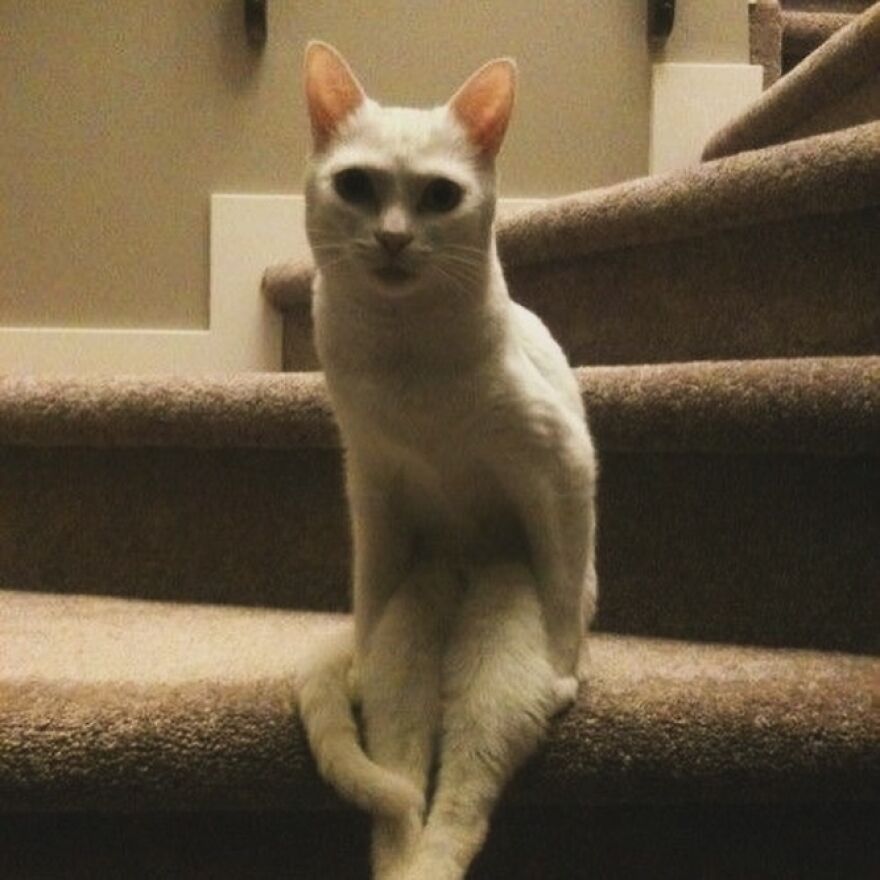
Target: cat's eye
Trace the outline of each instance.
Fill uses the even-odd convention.
[[[333,183],[335,191],[343,200],[352,205],[367,206],[375,204],[377,199],[372,180],[368,172],[361,168],[349,168],[336,173],[333,177]]]
[[[462,187],[453,181],[446,178],[439,177],[430,181],[423,191],[418,206],[420,211],[435,213],[447,213],[455,209],[461,203],[464,193]]]

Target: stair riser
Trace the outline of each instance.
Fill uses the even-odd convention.
[[[738,229],[712,230],[709,234],[668,242],[613,249],[568,260],[508,268],[507,273],[513,297],[540,315],[560,342],[573,364],[630,364],[701,360],[874,354],[880,330],[880,210],[868,209],[829,217],[807,217]],[[310,370],[318,368],[311,338],[311,319],[308,304],[289,306],[285,313],[284,364],[286,370]]]
[[[823,8],[786,10],[782,17],[783,28],[782,51],[782,70],[785,74],[790,71],[842,29],[851,24],[857,15],[866,10],[870,3],[836,4],[825,3]]]
[[[876,831],[880,810],[875,804],[790,805],[713,805],[553,806],[530,809],[505,805],[493,817],[489,839],[468,877],[474,880],[515,880],[668,876],[668,865],[675,864],[677,877],[766,878],[795,877],[805,880],[833,877],[864,878],[875,874]],[[168,803],[156,811],[141,814],[59,813],[6,817],[0,830],[0,872],[11,878],[66,878],[124,877],[135,880],[158,877],[210,877],[217,880],[278,878],[364,880],[369,862],[369,817],[354,811],[292,812],[281,805],[277,810],[173,813]]]
[[[681,638],[862,651],[879,650],[877,638],[880,524],[875,498],[880,497],[880,463],[876,458],[767,455],[680,455],[656,454],[602,454],[599,511],[600,628],[609,631]],[[20,589],[107,593],[137,597],[337,610],[347,608],[350,550],[338,450],[69,449],[24,447],[0,449],[0,583]]]
[[[245,449],[99,449],[23,447],[0,449],[0,581],[15,588],[120,595],[155,599],[273,605],[304,608],[338,608],[344,601],[348,552],[338,452],[299,448],[285,451]]]
[[[844,458],[771,455],[712,456],[702,455],[618,455],[605,458],[600,496],[599,573],[601,588],[598,627],[613,631],[696,640],[810,647],[879,653],[880,585],[880,461],[867,457]]]
[[[580,260],[519,268],[512,276],[513,296],[544,319],[574,364],[629,364],[866,354],[875,353],[880,330],[880,211],[865,211],[841,216],[835,225],[813,222],[810,218],[743,230],[728,230],[722,235],[616,250]],[[767,240],[775,243],[768,253]]]

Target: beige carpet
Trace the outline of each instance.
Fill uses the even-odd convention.
[[[704,149],[704,158],[713,159],[740,151],[754,149],[878,120],[880,110],[880,3],[874,3],[858,15],[849,15],[844,22],[835,20],[835,26],[819,40],[818,47],[811,45],[808,57],[764,93],[761,98],[714,136]],[[817,15],[820,21],[825,21],[825,13],[798,13],[809,24]]]
[[[472,879],[876,877],[880,863],[876,830],[880,758],[880,553],[880,112],[876,103],[880,4],[873,5],[815,51],[708,145],[706,163],[679,172],[561,198],[499,225],[499,244],[515,296],[545,318],[577,366],[601,461],[598,558],[601,593],[590,683],[506,797]],[[347,625],[350,552],[341,478],[341,450],[311,342],[308,266],[281,266],[267,275],[266,294],[284,313],[286,374],[227,377],[71,379],[0,378],[0,875],[12,878],[129,877],[366,878],[366,825],[318,780],[298,725],[291,681],[299,652],[318,628]],[[782,5],[778,45],[818,10],[803,0]],[[836,3],[834,15],[859,12]]]
[[[7,811],[58,809],[153,809],[167,807],[171,797],[181,809],[317,809],[331,802],[317,781],[295,713],[291,677],[298,651],[317,630],[342,624],[345,618],[304,613],[209,607],[80,596],[54,596],[0,591],[2,728],[0,732],[0,809]],[[513,801],[574,804],[669,802],[864,800],[875,794],[880,721],[871,706],[880,664],[875,658],[805,651],[782,651],[597,635],[590,644],[592,675],[575,708],[558,722],[546,747],[513,788]]]
[[[874,354],[880,331],[880,120],[760,150],[752,150],[667,175],[640,179],[556,200],[499,224],[499,247],[514,297],[537,312],[551,328],[575,365],[641,364],[680,361]],[[267,284],[267,295],[285,314],[285,367],[291,370],[315,369],[309,308],[310,266],[278,266]]]

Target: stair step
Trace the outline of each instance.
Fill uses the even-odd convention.
[[[344,616],[0,591],[0,621],[4,648],[0,661],[0,811],[137,811],[174,808],[180,810],[316,809],[340,805],[316,776],[295,714],[291,679],[299,649],[320,630],[343,625]],[[555,724],[547,745],[511,790],[512,802],[553,804],[680,802],[869,800],[876,792],[878,727],[869,696],[880,672],[880,659],[803,651],[783,651],[598,635],[590,641],[591,673],[575,708]]]
[[[877,0],[781,0],[782,10],[789,11],[828,13],[833,12],[841,14],[858,14],[869,8]]]
[[[848,25],[856,18],[856,14],[843,12],[784,11],[783,16],[782,57],[782,72],[787,73],[840,30]]]
[[[704,159],[715,159],[747,151],[758,151],[752,158],[766,160],[763,149],[774,144],[801,144],[813,150],[814,155],[785,172],[790,186],[799,176],[805,181],[813,177],[812,162],[830,160],[843,169],[847,162],[845,142],[855,132],[863,132],[876,147],[880,140],[880,5],[875,3],[837,32],[793,70],[777,81],[752,105],[713,136],[702,152]],[[774,25],[773,14],[767,13],[768,28]],[[771,30],[762,36],[769,41],[775,39]],[[843,147],[843,154],[836,151],[837,146]],[[878,168],[880,164],[875,158],[873,165]]]
[[[839,802],[824,804],[638,804],[532,808],[502,805],[493,817],[489,838],[467,880],[581,880],[586,877],[619,880],[670,876],[670,864],[678,880],[777,880],[781,878],[873,880],[877,872],[879,805]],[[5,817],[0,826],[0,871],[9,879],[83,880],[124,877],[128,880],[154,880],[158,877],[208,877],[212,880],[278,880],[281,876],[303,880],[366,880],[370,854],[368,817],[355,812],[256,811],[174,812],[173,807],[141,814],[41,813]]]
[[[706,359],[721,360],[875,354],[880,328],[880,121],[756,151],[738,154],[675,173],[640,179],[562,198],[499,223],[498,246],[513,297],[542,316],[575,365],[658,363]],[[312,276],[311,267],[300,266],[270,275],[266,293],[285,315],[285,369],[315,369],[308,299]],[[772,111],[760,126],[773,139],[779,113]],[[751,138],[753,126],[746,124],[744,137]]]
[[[604,631],[692,639],[863,651],[879,649],[877,632],[880,525],[880,357],[588,368],[577,371],[600,453],[598,568],[602,587],[598,625]],[[340,449],[320,374],[281,374],[228,379],[2,380],[0,393],[0,582],[11,588],[66,593],[105,593],[139,598],[341,611],[348,607],[349,546]]]

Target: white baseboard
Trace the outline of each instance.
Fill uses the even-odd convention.
[[[285,261],[310,258],[305,232],[304,203],[302,195],[218,195],[211,196],[209,326],[203,330],[36,327],[0,327],[0,373],[89,375],[100,374],[221,373],[281,370],[282,352],[282,316],[261,296],[260,283],[266,267]],[[498,216],[507,216],[541,203],[540,199],[501,199]]]

